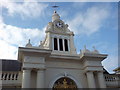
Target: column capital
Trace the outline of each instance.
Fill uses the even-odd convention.
[[[22,70],[32,70],[32,68],[24,68],[23,66]]]
[[[100,73],[98,72],[104,72],[104,70],[99,70],[101,71],[97,70],[85,70],[85,72],[83,73],[91,72],[95,73],[94,72]]]
[[[93,72],[92,73],[96,71],[90,70],[85,70],[84,72],[85,74],[89,72]]]
[[[38,68],[35,70],[39,71],[43,71],[47,69],[43,68]]]
[[[105,71],[103,70],[99,71],[94,71],[98,73],[103,73]]]

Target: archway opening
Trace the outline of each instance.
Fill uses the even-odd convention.
[[[56,81],[55,82],[52,89],[53,90],[63,89],[62,90],[68,89],[73,90],[77,90],[77,86],[75,82],[71,79],[67,77],[63,77],[61,78]]]

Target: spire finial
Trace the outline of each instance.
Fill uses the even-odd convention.
[[[28,43],[30,43],[30,39],[29,38]]]
[[[55,5],[57,4],[55,2],[54,5],[51,7],[55,10],[53,11],[57,11],[55,9],[59,7],[60,6]]]
[[[26,47],[32,47],[32,43],[31,45],[30,40],[29,38],[27,45],[26,43]]]

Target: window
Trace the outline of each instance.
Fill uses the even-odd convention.
[[[59,39],[59,45],[60,51],[63,51],[63,44],[62,39]]]
[[[58,50],[57,38],[54,38],[54,50]]]
[[[68,42],[66,38],[64,41],[65,51],[68,51]]]

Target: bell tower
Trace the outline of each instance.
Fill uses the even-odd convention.
[[[74,43],[73,39],[74,33],[68,29],[68,24],[65,24],[65,22],[61,20],[59,14],[58,15],[57,11],[54,11],[53,15],[52,16],[52,21],[48,23],[48,24],[45,31],[46,35],[45,40],[41,42],[41,43],[40,47],[44,47],[43,48],[52,50],[52,53],[57,54],[63,54],[74,55],[78,54],[76,52],[75,46],[74,48]]]

